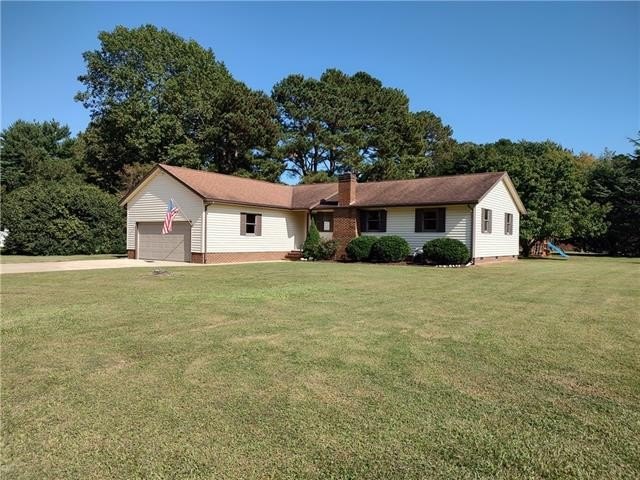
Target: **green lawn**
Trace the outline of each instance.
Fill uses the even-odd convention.
[[[303,262],[173,269],[171,275],[153,275],[151,268],[10,275],[2,276],[2,478],[98,478],[109,479],[154,478],[639,478],[640,468],[640,259],[572,258],[567,261],[534,260],[466,269],[452,269]]]
[[[25,263],[48,262],[55,262],[79,260],[99,260],[121,258],[126,257],[126,254],[111,254],[89,255],[72,255],[64,256],[62,255],[44,256],[12,255],[1,254],[0,257],[0,263],[5,264]]]

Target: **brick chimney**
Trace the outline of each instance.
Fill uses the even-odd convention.
[[[356,198],[356,186],[357,184],[355,175],[351,173],[345,173],[347,174],[340,175],[338,179],[338,206],[344,207],[350,205],[355,202]]]
[[[347,173],[338,177],[338,208],[334,210],[334,216],[333,239],[338,242],[338,247],[336,255],[336,259],[343,260],[347,257],[345,249],[350,240],[358,236],[357,213],[357,208],[348,208],[356,201],[356,176],[351,173]]]

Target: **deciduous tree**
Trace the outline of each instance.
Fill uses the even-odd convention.
[[[610,207],[606,219],[609,228],[598,238],[588,237],[592,244],[604,250],[614,254],[633,255],[640,255],[640,133],[637,139],[632,140],[635,147],[633,155],[621,155],[609,154],[597,162],[591,174],[587,196],[591,201]]]
[[[83,53],[88,71],[78,78],[86,88],[75,97],[91,112],[91,121],[85,135],[88,162],[99,174],[98,183],[112,192],[121,189],[121,177],[124,167],[133,163],[153,164],[158,162],[273,179],[278,177],[283,168],[269,157],[279,135],[275,104],[262,93],[253,91],[234,79],[210,49],[205,49],[193,40],[186,40],[166,30],[147,25],[139,28],[116,27],[112,32],[99,33],[100,49]]]
[[[576,234],[585,235],[598,235],[605,229],[604,216],[606,209],[585,197],[587,179],[575,156],[570,151],[551,141],[539,142],[522,141],[518,142],[503,139],[495,143],[482,145],[464,144],[458,148],[458,153],[448,173],[463,173],[493,171],[507,171],[512,179],[517,190],[527,210],[527,215],[522,217],[520,227],[520,240],[523,251],[526,256],[535,242],[542,240],[554,240],[567,239]]]

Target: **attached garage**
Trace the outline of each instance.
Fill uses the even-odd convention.
[[[172,232],[164,235],[161,233],[163,222],[137,222],[137,258],[149,260],[162,260],[191,262],[191,225],[187,222],[178,222],[174,221],[173,224]]]

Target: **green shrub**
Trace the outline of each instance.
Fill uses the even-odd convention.
[[[318,260],[329,260],[334,258],[338,247],[338,242],[333,240],[322,240],[322,238],[317,251],[315,259]]]
[[[120,253],[125,251],[125,212],[119,206],[115,196],[105,193],[96,187],[81,183],[65,182],[37,182],[17,189],[5,195],[3,199],[1,225],[9,230],[5,246],[6,253],[34,255],[58,255]]]
[[[404,260],[411,252],[411,248],[404,238],[397,236],[383,236],[376,240],[371,248],[370,259],[376,262],[398,262]]]
[[[346,248],[346,252],[349,259],[356,261],[365,261],[369,259],[372,245],[378,240],[378,237],[372,236],[360,236],[351,240],[348,244]]]
[[[458,240],[449,238],[438,238],[426,243],[423,248],[424,256],[425,260],[441,265],[457,265],[466,264],[470,257],[469,251],[465,244]]]
[[[303,245],[303,252],[302,250],[303,257],[309,260],[325,260],[332,259],[335,255],[338,245],[336,241],[330,240],[324,240],[321,238],[315,222],[311,222],[306,240]]]
[[[311,221],[309,227],[307,236],[304,242],[302,251],[303,257],[309,259],[315,259],[321,242],[321,238],[315,222]]]

